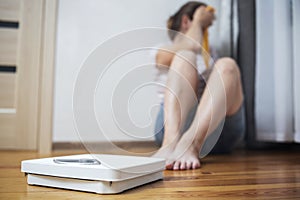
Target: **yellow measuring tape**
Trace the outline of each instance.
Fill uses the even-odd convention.
[[[206,28],[203,33],[202,46],[202,55],[207,69],[209,67],[210,53],[209,43],[208,36],[208,28]],[[206,7],[206,8],[206,11],[213,12],[216,10],[213,7],[209,6]]]

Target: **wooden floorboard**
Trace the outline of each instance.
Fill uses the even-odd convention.
[[[283,200],[288,199],[300,199],[300,152],[296,150],[292,151],[288,150],[284,151],[236,151],[235,153],[227,155],[212,155],[208,156],[202,160],[202,166],[199,170],[179,171],[164,171],[164,180],[149,184],[129,190],[117,195],[103,195],[36,186],[30,186],[26,184],[26,177],[20,171],[20,164],[21,160],[36,158],[61,155],[66,155],[83,153],[79,151],[57,151],[50,155],[40,155],[36,152],[16,151],[0,151],[0,199],[98,199],[198,199],[279,199]]]

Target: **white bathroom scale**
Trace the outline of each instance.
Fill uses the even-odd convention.
[[[27,183],[30,185],[36,185],[83,191],[104,194],[108,194],[119,193],[125,190],[149,183],[163,178],[163,171],[165,168],[165,159],[148,157],[128,156],[118,155],[96,154],[83,154],[79,155],[65,156],[21,161],[21,171],[27,174]]]

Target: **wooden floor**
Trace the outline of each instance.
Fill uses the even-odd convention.
[[[101,195],[89,193],[34,186],[28,186],[24,174],[20,172],[20,164],[21,160],[43,157],[50,155],[39,155],[33,152],[5,151],[0,151],[0,199],[98,199],[197,199],[279,199],[283,200],[290,199],[300,199],[300,151],[239,151],[229,155],[215,155],[206,157],[202,161],[202,168],[197,170],[183,171],[164,171],[164,180],[156,182],[133,189],[129,190],[117,195]],[[51,155],[69,155],[71,152],[57,152]]]

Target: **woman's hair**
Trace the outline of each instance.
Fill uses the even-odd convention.
[[[170,17],[167,22],[167,28],[169,29],[168,34],[171,40],[175,40],[174,39],[177,33],[176,31],[180,31],[181,26],[182,16],[185,15],[191,20],[193,20],[193,17],[194,13],[198,7],[203,6],[208,6],[204,3],[195,1],[190,1],[183,5],[174,15],[170,16]]]

